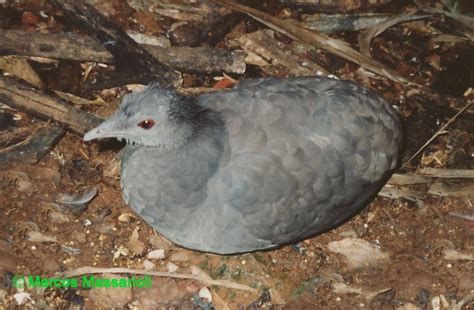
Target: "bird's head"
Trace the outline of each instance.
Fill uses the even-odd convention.
[[[94,139],[109,138],[115,138],[121,140],[125,140],[127,144],[144,146],[149,147],[163,147],[170,148],[181,145],[192,135],[192,125],[190,121],[189,110],[189,104],[180,99],[174,92],[162,89],[156,85],[152,85],[139,92],[130,93],[125,96],[119,109],[112,117],[106,120],[98,126],[87,132],[84,136],[84,141],[90,141]]]

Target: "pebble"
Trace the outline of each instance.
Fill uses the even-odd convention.
[[[172,273],[176,272],[179,268],[176,264],[169,262],[166,265],[166,267],[168,271],[168,272]]]
[[[212,295],[210,291],[207,287],[202,287],[199,291],[198,295],[199,295],[200,298],[207,299],[209,303],[212,303]]]
[[[148,253],[147,258],[150,259],[164,259],[165,257],[165,250],[163,249],[156,249],[158,250],[154,250]]]
[[[21,292],[14,295],[13,296],[17,304],[20,305],[24,304],[31,300],[31,297],[29,293],[23,292]]]
[[[153,269],[155,265],[154,263],[147,259],[145,259],[143,263],[143,266],[145,270],[153,270]]]

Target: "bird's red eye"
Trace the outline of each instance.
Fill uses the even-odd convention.
[[[138,126],[142,128],[147,130],[152,128],[154,126],[155,122],[151,119],[146,119],[148,120],[144,120],[138,123]]]

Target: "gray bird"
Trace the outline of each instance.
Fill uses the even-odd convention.
[[[149,224],[168,239],[185,248],[222,254],[238,253],[274,248],[322,233],[343,223],[363,208],[377,193],[397,166],[401,151],[402,129],[396,111],[381,97],[352,82],[320,77],[301,77],[288,79],[267,78],[243,81],[234,89],[200,96],[196,104],[156,85],[148,87],[142,91],[126,95],[117,113],[84,136],[85,141],[111,137],[127,140],[121,159],[121,184],[124,200]]]

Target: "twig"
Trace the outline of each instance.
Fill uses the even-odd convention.
[[[454,212],[449,212],[449,215],[455,217],[471,221],[474,221],[474,213],[470,214],[465,214],[453,211]]]
[[[391,178],[387,181],[388,184],[397,185],[410,185],[415,184],[432,183],[433,181],[431,178],[422,176],[415,174],[414,175],[408,174],[393,174]]]
[[[442,14],[457,21],[458,22],[462,23],[466,28],[464,32],[464,33],[470,40],[474,40],[474,18],[467,15],[451,12],[444,10],[431,7],[422,6],[421,8],[425,11],[435,14]]]
[[[427,147],[431,142],[435,139],[453,122],[465,111],[471,106],[474,101],[470,101],[460,110],[445,124],[427,141],[424,145],[403,164],[402,168],[404,168]]]
[[[168,36],[173,45],[178,46],[204,46],[202,45],[214,46],[222,40],[240,21],[242,16],[231,10],[223,9],[219,7],[212,6],[208,14],[206,14],[202,20],[198,21],[184,23],[180,23],[173,25],[168,33]]]
[[[302,22],[306,28],[329,34],[334,33],[348,31],[359,31],[385,22],[393,18],[393,13],[357,13],[355,14],[325,14],[303,15],[301,23]],[[421,15],[412,16],[413,19],[421,19]]]
[[[450,310],[462,310],[463,306],[466,305],[471,302],[474,301],[474,293],[470,293],[472,294],[469,294],[460,301],[451,307]]]
[[[57,125],[51,124],[47,124],[47,125],[36,128],[32,134],[24,140],[14,145],[0,149],[0,166],[14,161],[19,162],[33,164],[37,163],[57,142],[64,135],[65,131]]]
[[[377,11],[381,9],[386,7],[392,0],[386,0],[366,1],[368,0],[360,1],[332,0],[279,0],[278,2],[282,3],[288,7],[311,12],[318,12],[322,13],[331,14],[343,12],[345,13],[349,12],[353,13],[355,11],[370,12]]]
[[[427,168],[423,168],[419,170],[418,169],[417,174],[418,174],[430,177],[441,178],[474,178],[474,170],[470,169],[445,169]]]
[[[397,185],[407,185],[416,184],[433,183],[433,178],[474,178],[474,170],[470,169],[445,169],[427,168],[423,168],[418,170],[413,174],[393,174],[391,178],[387,182],[388,184]]]
[[[114,63],[114,59],[111,53],[96,41],[87,36],[82,36],[70,33],[50,33],[30,32],[14,30],[4,30],[0,29],[0,54],[13,55],[39,56],[43,57],[107,63]],[[181,72],[210,74],[223,72],[241,74],[245,72],[245,53],[239,50],[233,51],[229,51],[215,48],[199,47],[165,47],[140,44],[140,46],[146,50],[159,61]]]
[[[416,201],[418,199],[423,199],[427,196],[424,192],[416,191],[401,189],[394,188],[392,187],[384,186],[380,191],[378,194],[379,196],[391,199],[395,199],[404,198],[412,201]]]
[[[457,186],[453,188],[451,188],[446,185],[442,183],[433,183],[428,190],[427,194],[434,195],[440,197],[445,197],[449,196],[458,197],[468,197],[474,193],[473,189],[472,184],[467,186]]]
[[[5,77],[0,77],[0,97],[2,102],[10,106],[27,112],[48,120],[53,120],[64,125],[72,131],[81,135],[92,128],[98,125],[102,119],[94,115],[75,108],[71,105],[67,104],[56,98],[35,90],[30,86],[22,84],[11,78]]]
[[[423,19],[433,16],[431,15],[415,15],[417,12],[417,10],[413,10],[413,11],[401,14],[393,17],[386,21],[379,24],[373,26],[367,29],[362,33],[360,35],[358,39],[361,52],[367,56],[371,56],[370,49],[370,44],[373,38],[379,35],[389,28],[397,24],[415,20]]]
[[[233,289],[242,290],[253,292],[256,292],[257,290],[249,286],[225,280],[216,280],[203,277],[198,275],[188,274],[173,273],[167,272],[149,271],[136,269],[124,268],[101,268],[89,267],[87,266],[63,272],[62,275],[67,278],[75,277],[87,274],[93,274],[110,273],[114,274],[119,273],[148,275],[162,277],[166,277],[182,279],[188,279],[198,281],[206,284],[207,285],[213,285],[225,287]]]

